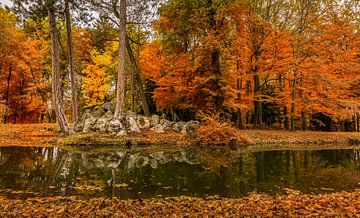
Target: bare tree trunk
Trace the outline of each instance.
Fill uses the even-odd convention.
[[[126,46],[128,53],[130,61],[131,62],[134,69],[134,80],[135,84],[140,96],[141,100],[142,106],[145,116],[150,116],[150,112],[148,104],[144,90],[142,81],[140,75],[140,71],[138,65],[134,56],[128,39],[126,41]]]
[[[60,127],[62,133],[67,135],[71,132],[64,112],[64,105],[63,100],[61,95],[60,80],[59,60],[58,41],[58,33],[56,25],[56,20],[54,8],[54,0],[49,0],[48,3],[48,11],[50,28],[50,32],[52,44],[52,93],[53,101],[52,103],[55,110],[56,114]]]
[[[77,91],[77,84],[76,73],[74,69],[74,59],[73,42],[72,31],[71,22],[71,18],[69,5],[69,1],[67,0],[65,2],[65,13],[66,19],[67,39],[68,43],[69,61],[70,73],[71,85],[72,105],[72,119],[74,123],[78,120],[78,110]]]
[[[125,96],[126,74],[126,63],[125,65],[126,59],[126,0],[120,0],[120,13],[119,11],[120,16],[119,47],[119,56],[117,86],[116,102],[116,106],[115,110],[114,117],[123,116],[125,112]]]
[[[5,105],[6,105],[4,117],[4,124],[8,123],[7,122],[7,114],[9,106],[9,100],[10,84],[12,72],[12,67],[10,66],[9,68],[9,72],[7,81],[6,96],[6,101]]]

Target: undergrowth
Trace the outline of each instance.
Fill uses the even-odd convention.
[[[210,117],[206,117],[203,121],[199,128],[196,132],[194,136],[195,143],[200,146],[229,146],[230,148],[234,148],[239,145],[245,145],[250,143],[249,139],[241,135],[239,130],[233,127],[232,127],[230,123],[221,121],[217,118]]]

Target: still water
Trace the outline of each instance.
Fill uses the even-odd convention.
[[[55,196],[75,196],[87,198],[98,197],[117,197],[121,199],[131,199],[176,196],[184,195],[197,197],[214,196],[233,198],[245,196],[251,192],[274,194],[283,193],[286,188],[298,190],[305,193],[322,193],[338,191],[360,189],[360,150],[285,151],[271,151],[241,154],[227,162],[219,157],[210,157],[208,162],[202,160],[204,155],[199,151],[188,150],[168,151],[129,151],[117,149],[82,151],[69,151],[57,148],[0,147],[0,195],[10,198],[21,198]],[[220,163],[218,167],[211,167],[216,161]]]

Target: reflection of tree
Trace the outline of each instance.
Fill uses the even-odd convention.
[[[265,173],[264,156],[264,152],[258,152],[260,153],[255,153],[256,167],[256,179],[257,183],[264,182],[265,180]]]
[[[190,164],[170,158],[166,163],[159,163],[154,169],[149,165],[133,164],[129,165],[130,157],[138,157],[137,161],[150,163],[150,157],[145,154],[133,155],[129,152],[119,156],[113,151],[98,153],[94,152],[77,154],[54,148],[0,148],[0,187],[7,188],[30,189],[45,196],[58,195],[104,196],[127,198],[144,198],[159,195],[169,196],[190,195],[201,196],[218,194],[225,197],[237,197],[252,191],[271,192],[291,187],[305,192],[308,188],[331,187],[341,190],[343,188],[355,187],[357,182],[360,182],[360,150],[328,151],[273,151],[244,154],[232,160],[236,162],[225,161],[216,163],[216,171],[210,171],[200,164]],[[215,161],[228,156],[223,154],[209,159]],[[163,156],[167,158],[172,157],[170,153]],[[93,186],[97,190],[92,190]]]

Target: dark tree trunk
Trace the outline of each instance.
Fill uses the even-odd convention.
[[[284,106],[284,115],[285,119],[284,122],[285,130],[289,130],[289,121],[288,117],[287,106]]]
[[[48,10],[50,29],[51,38],[52,46],[52,94],[53,100],[52,105],[55,110],[56,114],[60,127],[62,133],[67,135],[71,132],[64,112],[64,105],[63,100],[61,95],[60,80],[60,71],[59,60],[58,41],[58,33],[56,25],[56,20],[54,6],[54,0],[50,0],[48,3]]]
[[[254,128],[261,128],[263,127],[262,114],[262,104],[259,96],[257,95],[261,94],[260,91],[260,77],[257,72],[257,69],[255,69],[254,80]]]
[[[292,92],[291,98],[292,96],[291,107],[291,131],[294,131],[295,129],[295,101],[296,95],[297,79],[297,73],[295,72],[293,83]]]
[[[300,113],[302,114],[302,130],[305,131],[306,131],[307,127],[306,122],[306,117],[304,112]]]
[[[126,46],[128,53],[130,61],[132,64],[134,71],[133,70],[134,75],[134,79],[135,85],[137,89],[140,96],[142,106],[145,116],[150,116],[150,112],[148,104],[144,90],[142,81],[140,75],[140,70],[137,63],[133,53],[130,45],[129,40],[126,40]]]
[[[5,95],[6,99],[4,100],[6,100],[5,105],[6,105],[4,117],[4,122],[6,125],[7,121],[7,115],[8,109],[10,105],[9,104],[9,99],[10,85],[12,72],[12,68],[10,65],[9,70],[9,72],[7,80],[7,86]]]
[[[77,90],[77,77],[76,73],[74,69],[74,59],[73,42],[72,31],[71,22],[71,18],[69,5],[69,1],[67,0],[65,2],[66,27],[67,31],[68,50],[69,54],[69,61],[70,73],[71,85],[72,105],[72,114],[73,122],[75,123],[78,119],[78,111]]]
[[[120,6],[119,17],[120,21],[119,40],[119,57],[118,70],[117,85],[116,100],[116,106],[115,110],[114,117],[123,116],[125,113],[125,97],[126,75],[126,0],[120,0]]]
[[[238,94],[238,99],[239,109],[237,111],[237,126],[239,129],[243,129],[242,112],[240,107],[241,99],[241,93],[239,93]],[[240,92],[240,91],[242,88],[242,80],[238,79],[237,82],[237,88],[239,91]]]

